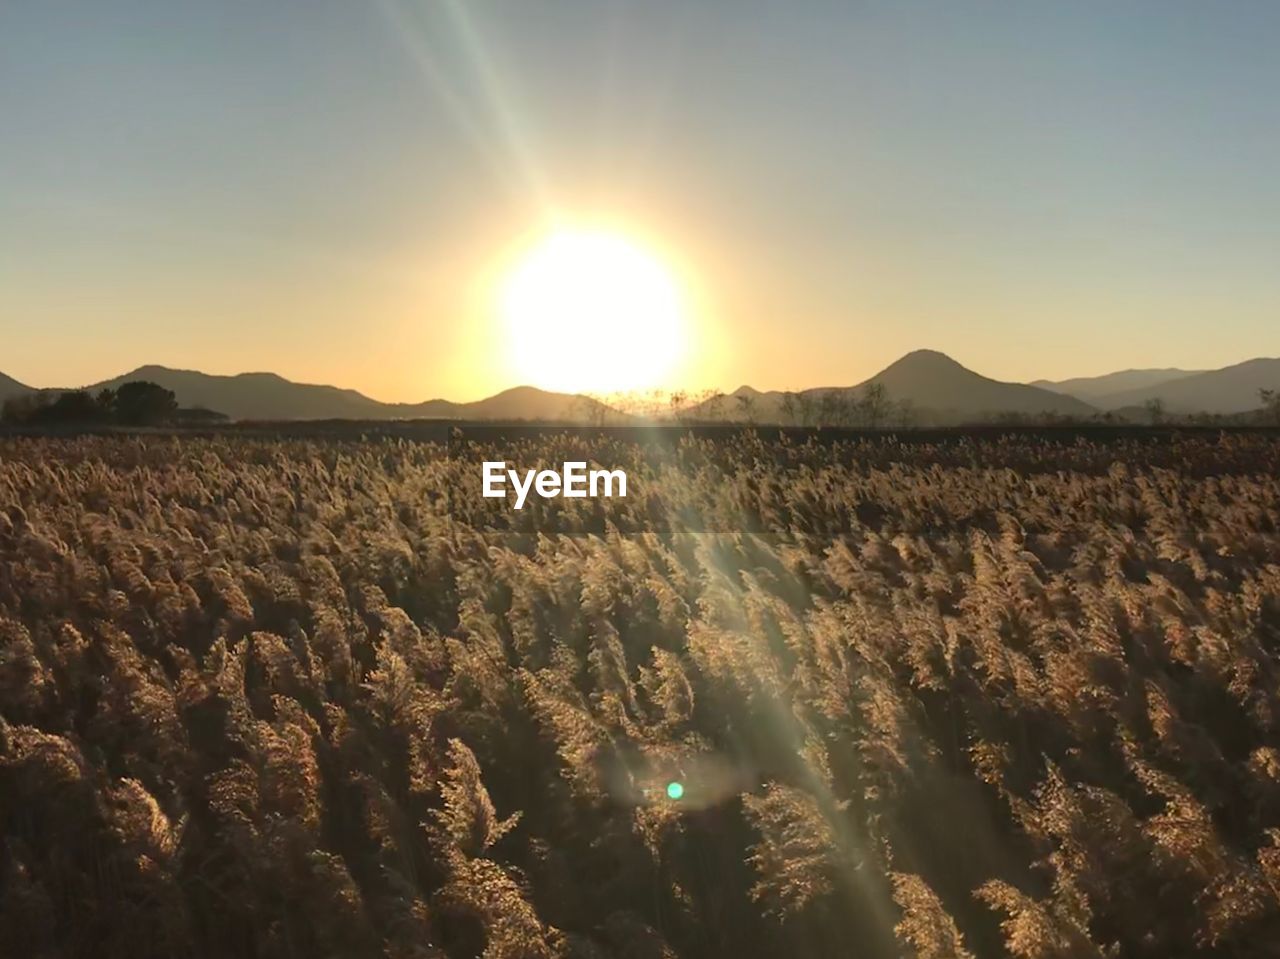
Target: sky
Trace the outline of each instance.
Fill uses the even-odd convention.
[[[665,261],[685,293],[694,349],[668,386],[787,389],[857,383],[913,348],[933,348],[1000,380],[1058,379],[1134,367],[1211,368],[1280,350],[1280,5],[1266,0],[1075,0],[1071,2],[622,0],[0,0],[0,371],[34,386],[80,386],[150,363],[219,373],[267,369],[298,381],[336,383],[384,400],[475,399],[514,384],[495,292],[515,253],[555,221],[608,224]]]

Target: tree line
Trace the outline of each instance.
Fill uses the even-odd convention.
[[[7,399],[0,410],[0,422],[31,425],[58,424],[77,424],[162,425],[172,422],[180,410],[174,392],[149,381],[129,381],[116,388],[105,388],[93,393],[88,390],[41,391]]]
[[[822,391],[788,392],[782,393],[776,410],[761,404],[757,396],[750,393],[727,394],[717,391],[658,390],[599,396],[583,396],[581,405],[584,416],[595,425],[606,425],[611,413],[618,413],[627,418],[668,419],[680,424],[727,423],[754,425],[758,423],[776,423],[793,426],[819,426],[855,428],[906,427],[917,425],[917,410],[910,399],[893,400],[883,384],[871,383],[859,390],[835,388]]]
[[[717,423],[746,425],[767,424],[802,427],[876,428],[907,428],[928,424],[928,411],[917,408],[910,398],[894,399],[882,383],[870,383],[860,389],[836,389],[782,392],[775,406],[771,400],[761,404],[762,395],[741,392],[729,395],[719,391],[656,390],[605,395],[582,395],[580,414],[594,425],[609,425],[611,417],[669,420],[682,425]],[[1152,426],[1182,425],[1205,426],[1248,425],[1280,426],[1280,389],[1258,389],[1259,408],[1246,413],[1172,412],[1160,397],[1144,402],[1141,417]],[[1035,426],[1096,425],[1128,425],[1133,421],[1125,412],[1099,410],[1086,417],[1047,411],[1035,413],[992,411],[984,420],[999,425]]]

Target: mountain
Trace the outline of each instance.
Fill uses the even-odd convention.
[[[1089,403],[1111,394],[1142,389],[1189,376],[1196,375],[1205,371],[1169,369],[1131,369],[1093,377],[1080,377],[1059,381],[1037,380],[1030,385],[1075,397]]]
[[[586,397],[545,391],[529,386],[520,386],[499,393],[491,397],[470,403],[453,404],[455,418],[497,420],[501,419],[576,420],[585,418],[584,411],[588,406],[603,407],[599,402]]]
[[[0,373],[0,401],[12,397],[34,392],[33,389],[4,374]]]
[[[811,423],[825,396],[835,394],[847,402],[861,398],[870,384],[881,385],[895,409],[908,402],[912,421],[921,425],[943,425],[989,420],[1009,415],[1035,416],[1047,414],[1088,418],[1100,410],[1140,410],[1148,400],[1159,398],[1170,413],[1244,413],[1260,407],[1259,389],[1280,389],[1280,358],[1259,358],[1214,371],[1128,370],[1103,376],[1027,384],[1002,382],[977,374],[941,352],[917,349],[856,386],[807,389],[795,394],[741,387],[727,397],[686,408],[681,417],[712,420],[749,418],[760,423],[797,422],[797,416],[783,405],[798,399],[808,406]],[[525,420],[612,423],[630,419],[591,398],[521,386],[467,404],[438,399],[419,403],[382,403],[354,390],[324,385],[296,383],[272,373],[249,373],[227,376],[150,365],[84,388],[95,391],[137,380],[149,380],[173,391],[182,407],[216,410],[235,420],[368,419]],[[0,373],[0,400],[36,390]],[[885,422],[897,421],[891,412]]]
[[[873,382],[882,385],[891,399],[908,399],[918,408],[939,414],[945,419],[980,417],[1002,413],[1032,414],[1051,413],[1089,417],[1094,411],[1090,405],[1078,399],[1030,385],[997,381],[970,370],[943,353],[931,350],[918,350],[908,354],[854,389],[860,392]]]
[[[994,418],[1002,414],[1040,415],[1049,413],[1089,418],[1095,411],[1092,406],[1076,398],[1031,385],[997,381],[973,372],[943,353],[931,350],[918,350],[907,354],[874,376],[854,386],[810,389],[794,394],[817,404],[825,394],[836,393],[853,400],[861,397],[870,384],[880,384],[892,403],[910,402],[916,422],[923,424],[945,424]],[[791,421],[782,406],[787,394],[778,391],[760,392],[744,385],[712,409],[705,403],[692,411],[692,415],[740,417],[739,403],[734,397],[747,396],[753,420],[763,423]]]
[[[271,373],[245,373],[232,376],[215,375],[150,365],[87,387],[92,392],[107,388],[115,389],[130,381],[150,381],[174,392],[180,406],[214,409],[234,419],[269,419],[384,418],[383,405],[355,391],[328,386],[295,383]]]
[[[214,409],[236,420],[347,419],[402,419],[425,418],[477,420],[490,419],[587,420],[602,408],[596,401],[573,395],[548,392],[529,387],[518,387],[475,402],[456,403],[440,399],[414,404],[380,402],[353,390],[324,385],[295,383],[273,373],[247,373],[235,375],[213,375],[152,365],[85,387],[94,392],[138,380],[150,381],[174,392],[181,407]]]
[[[1196,373],[1153,385],[1111,393],[1097,398],[1096,405],[1113,411],[1125,407],[1139,407],[1153,399],[1160,399],[1168,411],[1178,413],[1195,413],[1200,412],[1230,414],[1257,410],[1261,405],[1259,389],[1280,389],[1280,358],[1257,358],[1216,370]]]

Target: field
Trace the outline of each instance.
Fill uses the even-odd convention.
[[[115,437],[0,438],[0,955],[16,957],[668,957],[764,956],[1269,957],[1280,942],[1280,440],[1257,434],[1057,441],[1032,435],[807,442],[802,436],[688,436],[650,443],[618,434],[428,443],[395,438]],[[477,495],[484,459],[531,466],[581,458],[628,471],[628,499],[542,501],[519,512]]]

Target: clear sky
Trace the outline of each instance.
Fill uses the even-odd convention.
[[[295,379],[354,387],[382,400],[472,399],[512,384],[494,311],[495,276],[515,245],[542,229],[548,211],[614,224],[663,256],[688,290],[702,346],[684,375],[692,386],[783,388],[853,384],[914,347],[939,348],[980,372],[1006,379],[1061,378],[1135,366],[1212,367],[1280,351],[1280,6],[1270,0],[1011,0],[1007,2],[619,0],[0,0],[0,370],[35,386],[81,385],[151,362],[221,373],[269,369]]]

